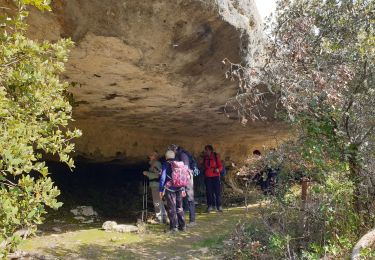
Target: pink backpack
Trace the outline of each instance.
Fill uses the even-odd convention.
[[[172,178],[169,186],[178,188],[187,186],[189,182],[190,178],[190,171],[188,167],[183,162],[177,161],[173,161],[169,164],[171,164],[172,172],[171,176]]]

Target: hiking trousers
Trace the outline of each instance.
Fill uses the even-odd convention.
[[[189,183],[186,188],[186,192],[187,196],[185,197],[186,203],[188,207],[189,213],[189,222],[195,222],[195,209],[194,190],[194,185],[193,176],[194,175],[190,174],[190,179]]]
[[[166,190],[165,195],[167,203],[168,212],[168,216],[170,221],[170,229],[172,230],[177,228],[182,229],[186,228],[185,227],[184,212],[182,202],[182,192],[181,190],[177,191],[174,191]]]
[[[155,214],[157,219],[160,223],[164,223],[166,220],[166,212],[163,201],[160,198],[159,191],[159,187],[157,186],[153,186],[149,187],[151,188],[153,202]]]
[[[221,206],[221,191],[220,176],[216,177],[206,177],[205,181],[206,185],[207,205],[209,207],[216,207],[216,209],[219,209]]]
[[[190,223],[195,222],[195,217],[196,213],[195,208],[195,201],[190,201],[188,197],[185,197],[183,200],[184,206],[189,212],[189,221]]]

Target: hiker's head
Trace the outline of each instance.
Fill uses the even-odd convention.
[[[171,150],[167,150],[167,152],[165,154],[166,160],[174,160],[175,158],[175,152]]]
[[[172,151],[176,153],[179,147],[179,146],[175,144],[171,144],[170,146],[169,144],[168,150]]]
[[[157,151],[155,151],[151,152],[148,156],[149,160],[154,161],[154,160],[158,160],[159,159],[159,155]]]
[[[213,153],[214,150],[212,145],[206,145],[205,148],[205,152],[207,155],[211,155],[209,154]]]
[[[253,152],[253,156],[256,157],[261,157],[261,152],[258,150],[254,150]]]

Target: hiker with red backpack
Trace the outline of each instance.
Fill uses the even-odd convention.
[[[194,186],[194,176],[196,176],[196,174],[199,174],[199,170],[195,161],[193,157],[190,153],[180,146],[173,144],[168,147],[168,149],[174,151],[175,153],[175,159],[184,163],[184,165],[188,167],[190,171],[190,178],[187,186],[186,187],[186,193],[188,195],[184,198],[184,202],[186,202],[189,212],[189,224],[187,224],[188,227],[192,227],[196,225],[195,218],[196,213],[195,212]]]
[[[175,154],[172,150],[168,150],[165,155],[166,161],[163,166],[162,173],[160,178],[159,187],[159,192],[161,200],[164,196],[167,203],[168,212],[168,216],[170,221],[170,233],[174,233],[179,230],[184,231],[186,228],[182,200],[186,195],[185,188],[188,184],[190,176],[188,167],[184,165],[184,163],[175,160]]]
[[[221,201],[221,185],[220,176],[224,169],[222,163],[218,154],[214,150],[212,145],[206,145],[205,148],[204,166],[205,170],[205,179],[207,198],[207,212],[209,213],[214,210],[215,206],[217,212],[223,212]]]

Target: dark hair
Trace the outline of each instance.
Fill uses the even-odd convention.
[[[175,151],[178,150],[179,146],[175,144],[170,144],[172,145],[169,145],[167,150]]]
[[[212,145],[206,145],[205,148],[205,150],[210,150],[212,153],[214,150]]]
[[[254,150],[253,153],[253,155],[256,155],[261,156],[261,152],[258,150]]]

